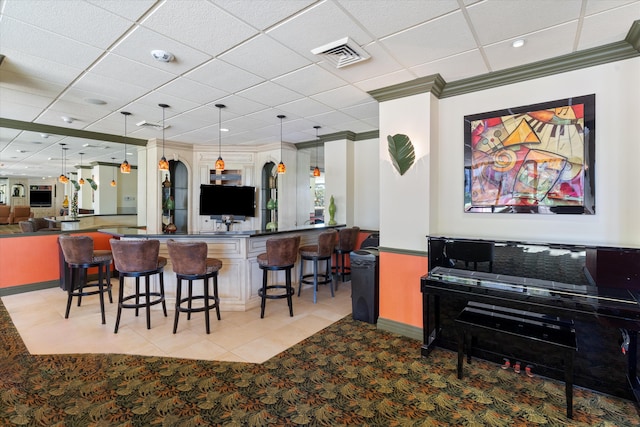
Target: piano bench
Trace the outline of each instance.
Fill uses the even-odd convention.
[[[517,337],[531,340],[535,343],[544,343],[558,348],[559,352],[563,355],[567,411],[567,417],[572,419],[573,383],[573,368],[574,356],[577,349],[576,335],[573,321],[526,311],[475,302],[469,302],[455,320],[458,336],[458,353],[457,374],[459,379],[463,379],[463,365],[465,346],[467,351],[468,364],[471,360],[471,345],[466,346],[466,336],[473,338],[473,330],[482,330],[497,334],[505,334],[512,337]]]

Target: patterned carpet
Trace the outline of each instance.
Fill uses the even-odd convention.
[[[27,352],[4,306],[0,302],[0,425],[59,426],[377,426],[639,426],[640,420],[634,403],[578,388],[574,389],[574,421],[565,419],[564,383],[502,370],[495,364],[475,360],[465,367],[465,380],[456,379],[456,354],[437,349],[427,358],[420,357],[420,342],[378,330],[372,325],[345,318],[261,365],[119,355],[64,355],[32,356]]]

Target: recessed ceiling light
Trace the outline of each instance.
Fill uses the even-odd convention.
[[[62,116],[61,118],[64,122],[69,123],[73,123],[74,119],[70,117],[66,116]]]
[[[512,42],[512,47],[517,48],[521,47],[525,44],[525,40],[521,39],[519,39]]]
[[[50,135],[46,133],[41,133],[40,136],[45,139],[49,137]]]
[[[173,60],[174,58],[173,54],[169,52],[162,50],[152,50],[151,53],[152,57],[156,60],[162,62],[169,62]]]
[[[106,103],[106,101],[100,99],[94,98],[85,98],[84,101],[89,104],[100,105],[105,105]]]
[[[221,128],[220,131],[223,132],[227,132],[230,130],[226,128]]]

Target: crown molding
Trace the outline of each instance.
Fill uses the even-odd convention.
[[[632,25],[624,41],[616,42],[553,58],[489,73],[482,75],[451,82],[447,82],[438,74],[423,77],[406,82],[371,91],[367,93],[379,102],[430,92],[438,98],[452,97],[548,76],[613,62],[624,60],[640,56],[640,20],[636,20]]]
[[[16,120],[0,118],[0,127],[43,133],[68,136],[86,139],[108,141],[130,145],[143,146],[147,146],[147,140],[136,138],[126,137],[126,142],[124,136],[101,133],[77,129],[67,128],[56,126]]]
[[[439,98],[450,97],[530,80],[590,67],[640,56],[640,52],[635,49],[626,41],[618,42],[537,62],[490,73],[479,76],[447,83]]]
[[[445,87],[446,83],[444,79],[438,74],[423,77],[383,88],[377,89],[367,93],[379,102],[381,102],[395,99],[422,93],[431,92],[438,97]]]

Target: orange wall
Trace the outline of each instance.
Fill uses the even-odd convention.
[[[57,240],[58,234],[41,233],[43,234],[26,235],[17,237],[6,237],[0,238],[0,288],[24,285],[57,280],[59,279],[59,252]],[[109,240],[111,236],[97,232],[89,232],[85,233],[72,233],[90,236],[94,239],[94,249],[110,249]]]
[[[428,258],[424,256],[379,252],[379,272],[380,288],[379,317],[420,328],[423,328],[422,315],[422,295],[420,291],[420,277],[427,273],[428,263]]]

